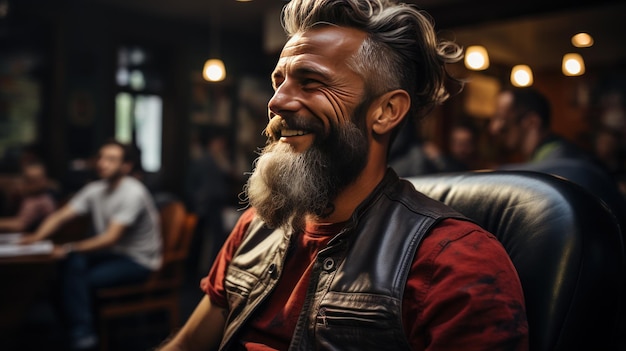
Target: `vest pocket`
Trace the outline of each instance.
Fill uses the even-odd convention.
[[[380,311],[358,311],[325,307],[321,307],[318,311],[316,319],[317,324],[326,327],[338,327],[345,326],[361,328],[379,328],[388,326],[389,315]]]
[[[338,350],[337,345],[342,345],[341,350],[378,350],[391,350],[395,351],[407,349],[408,343],[401,324],[401,318],[398,314],[401,308],[395,299],[378,295],[351,293],[334,293],[330,292],[325,298],[316,312],[311,335],[314,339],[318,349],[331,350]]]
[[[231,314],[232,312],[237,311],[245,305],[248,298],[257,279],[253,276],[243,271],[231,268],[230,268],[225,278],[225,289]]]

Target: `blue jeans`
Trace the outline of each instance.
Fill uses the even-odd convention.
[[[84,254],[78,253],[71,253],[61,265],[62,308],[68,323],[70,338],[74,340],[88,336],[95,336],[92,306],[92,294],[95,289],[145,281],[152,271],[124,255],[106,252]]]

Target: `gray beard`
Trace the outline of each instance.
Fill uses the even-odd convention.
[[[268,145],[254,164],[255,168],[244,189],[244,193],[251,206],[255,208],[259,217],[265,221],[268,226],[274,228],[290,226],[294,230],[303,229],[306,216],[311,215],[322,218],[331,214],[334,209],[333,201],[341,190],[354,181],[365,167],[367,156],[368,145],[366,135],[355,125],[351,123],[341,128],[335,136],[316,143],[303,153],[295,153],[287,143],[274,142]]]

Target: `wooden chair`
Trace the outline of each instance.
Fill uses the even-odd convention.
[[[155,311],[167,311],[169,315],[169,327],[171,331],[179,326],[180,295],[184,279],[185,262],[197,221],[196,215],[187,212],[183,204],[179,201],[174,201],[160,208],[160,215],[163,244],[163,263],[161,269],[155,271],[149,279],[143,284],[123,286],[99,289],[96,293],[96,308],[100,335],[100,349],[104,351],[108,349],[109,330],[108,325],[111,320],[122,317]]]

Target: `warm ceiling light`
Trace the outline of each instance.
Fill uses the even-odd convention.
[[[203,69],[203,78],[208,81],[213,82],[218,82],[224,80],[226,76],[226,72],[224,64],[222,60],[218,59],[210,59],[205,62]]]
[[[564,75],[569,76],[579,76],[585,73],[585,69],[584,60],[580,54],[574,53],[568,53],[563,56],[562,65],[562,70]]]
[[[482,46],[475,45],[477,46],[469,46],[466,50],[464,61],[466,67],[471,70],[486,70],[489,66],[489,60],[487,50]]]
[[[526,65],[517,65],[512,68],[510,80],[512,84],[517,87],[527,87],[533,85],[533,76],[532,71],[530,67]]]
[[[575,35],[571,38],[572,45],[573,45],[580,48],[586,47],[590,47],[593,45],[594,41],[592,37],[587,33],[582,32]]]

